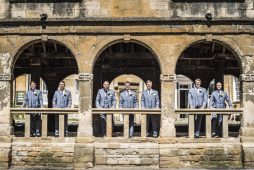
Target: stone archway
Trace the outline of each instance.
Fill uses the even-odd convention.
[[[176,66],[175,73],[180,74],[187,76],[193,80],[193,82],[195,78],[200,78],[204,87],[207,88],[213,79],[217,82],[219,81],[223,83],[224,82],[223,77],[225,75],[231,75],[239,77],[242,72],[241,62],[240,59],[232,49],[226,44],[216,41],[210,41],[206,42],[205,40],[201,41],[195,42],[190,45],[183,51],[178,59]]]
[[[121,75],[128,74],[132,74],[140,77],[143,81],[150,80],[153,82],[153,88],[159,91],[159,95],[161,88],[160,78],[161,70],[158,59],[151,50],[146,47],[146,46],[136,42],[118,42],[109,46],[100,53],[96,60],[94,64],[93,71],[93,107],[95,104],[95,100],[97,92],[102,86],[103,82],[107,80],[107,81],[111,82],[115,78]],[[96,127],[93,128],[96,129]]]
[[[134,42],[124,43],[125,42],[120,42],[112,45],[103,50],[98,57],[94,64],[93,71],[93,102],[95,99],[96,93],[102,85],[103,81],[108,81],[110,82],[116,77],[123,74],[133,74],[138,76],[144,80],[144,81],[148,80],[152,80],[154,88],[160,91],[160,78],[161,70],[156,56],[148,49],[144,46]]]
[[[75,57],[68,47],[67,48],[64,44],[54,40],[50,40],[46,41],[36,40],[22,47],[15,57],[15,63],[12,70],[14,80],[18,76],[24,74],[30,74],[31,76],[30,81],[40,82],[40,76],[44,80],[47,87],[48,97],[47,96],[48,102],[48,107],[51,108],[52,106],[52,101],[55,90],[57,90],[59,81],[63,80],[65,78],[70,75],[74,74],[78,74],[79,70],[77,62]],[[49,115],[48,118],[49,122],[48,123],[48,130],[52,132],[54,125],[54,115]]]

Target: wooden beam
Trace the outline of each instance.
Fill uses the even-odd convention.
[[[54,42],[54,48],[56,54],[58,51],[56,42]]]
[[[192,114],[188,115],[189,120],[187,121],[189,121],[188,124],[189,126],[188,125],[188,130],[189,138],[194,138],[194,129],[195,131],[194,124],[194,116],[195,115]]]
[[[43,54],[46,54],[47,52],[46,47],[46,43],[44,42],[42,42],[43,52]]]
[[[42,114],[42,137],[47,137],[47,133],[48,129],[47,127],[48,121],[48,115],[46,114]]]
[[[64,124],[65,126],[64,119],[64,114],[60,114],[59,117],[59,137],[64,137],[64,132],[65,134],[64,129]]]
[[[228,114],[223,114],[222,129],[222,137],[224,138],[228,138]]]
[[[141,114],[141,137],[146,138],[147,128],[147,115],[145,114]]]
[[[211,114],[207,114],[206,117],[206,136],[207,138],[211,138]]]
[[[30,135],[31,131],[30,126],[30,121],[31,115],[29,114],[25,114],[25,137],[30,137],[31,133]]]
[[[135,108],[131,109],[109,109],[97,108],[93,108],[92,110],[92,114],[99,114],[103,113],[108,114],[123,114],[121,113],[128,114],[161,114],[161,109],[133,109]]]
[[[10,108],[10,112],[13,114],[27,113],[28,116],[30,115],[28,113],[34,113],[51,114],[78,114],[78,109],[76,108]]]
[[[123,126],[124,130],[124,136],[125,138],[129,138],[129,114],[124,114],[124,128]]]
[[[112,137],[112,130],[113,132],[112,127],[113,129],[112,124],[112,114],[107,114],[106,117],[106,136],[108,137]]]

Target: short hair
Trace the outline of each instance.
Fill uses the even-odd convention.
[[[65,85],[65,80],[64,82],[63,80],[59,82],[59,84],[62,83]]]
[[[196,81],[194,82],[198,81],[201,82],[201,80],[202,79],[198,78],[194,80]]]
[[[148,83],[152,83],[152,81],[151,80],[147,80],[146,83],[147,84]]]
[[[127,81],[123,84],[131,84],[129,83],[131,82]]]
[[[106,83],[110,84],[109,83],[109,81],[104,81],[103,84]]]
[[[34,81],[32,81],[31,80],[30,85],[33,83],[36,85],[38,84]]]

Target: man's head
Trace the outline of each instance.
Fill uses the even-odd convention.
[[[103,88],[107,90],[109,89],[109,82],[107,81],[106,80],[103,84]]]
[[[64,90],[65,88],[65,82],[64,81],[60,81],[59,84],[59,88],[60,90]]]
[[[217,90],[221,90],[222,88],[222,83],[221,82],[217,82],[216,85]]]
[[[201,81],[198,77],[198,79],[195,79],[195,87],[198,88],[201,86]]]
[[[152,89],[152,81],[151,80],[147,80],[146,83],[146,84],[148,90]]]
[[[30,89],[32,90],[36,89],[36,82],[32,81],[30,83]]]
[[[126,90],[130,90],[130,83],[131,82],[127,81],[125,83],[125,88]]]

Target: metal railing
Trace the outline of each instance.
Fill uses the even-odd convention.
[[[112,115],[115,114],[122,114],[124,117],[124,137],[129,138],[129,115],[132,114],[136,115],[139,114],[141,115],[141,137],[146,137],[147,118],[148,113],[149,114],[160,115],[161,113],[161,109],[111,109],[97,108],[93,108],[92,110],[92,114],[94,115],[103,114],[101,113],[106,114],[106,136],[108,137],[112,137]]]
[[[31,114],[39,113],[42,114],[42,127],[41,136],[43,137],[47,137],[48,129],[48,115],[51,114],[58,114],[59,116],[59,137],[64,137],[64,115],[69,114],[78,114],[78,109],[74,108],[11,108],[10,110],[11,114],[25,114],[25,137],[30,137],[30,118]]]
[[[194,126],[195,128],[194,120],[194,116],[198,114],[201,115],[205,115],[206,121],[205,130],[206,136],[207,138],[211,138],[211,117],[212,113],[221,114],[223,118],[222,125],[222,136],[223,138],[227,138],[229,136],[228,127],[229,123],[228,119],[228,115],[234,114],[241,115],[242,115],[243,111],[242,109],[176,109],[175,112],[177,114],[184,114],[188,116],[188,134],[189,138],[194,138]]]

